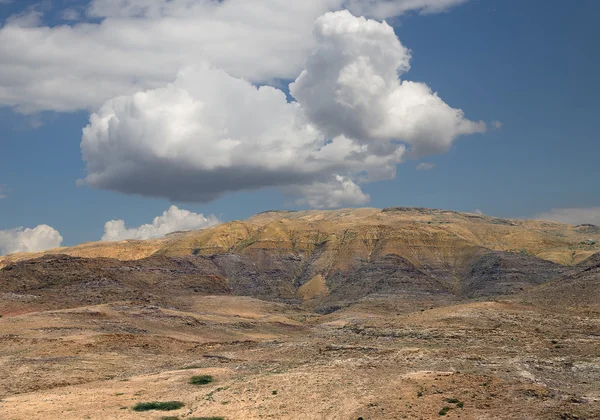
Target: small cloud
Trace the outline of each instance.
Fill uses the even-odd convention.
[[[0,199],[6,198],[7,196],[8,190],[6,185],[2,184],[0,184]]]
[[[484,215],[484,214],[480,209],[476,209],[472,212],[475,214],[480,215]]]
[[[546,220],[575,225],[584,224],[589,224],[600,225],[600,207],[591,207],[587,208],[560,208],[552,209],[548,211],[540,213],[534,216],[534,219],[539,220]]]
[[[29,126],[33,129],[37,129],[43,126],[44,122],[42,118],[41,118],[39,114],[35,114],[35,115],[30,116],[28,120]]]
[[[173,205],[160,216],[155,217],[152,224],[145,224],[138,227],[131,228],[127,228],[124,220],[113,220],[106,222],[104,229],[104,234],[101,241],[117,241],[127,239],[146,239],[162,237],[172,232],[193,230],[211,227],[220,223],[217,217],[213,215],[206,217],[202,214],[197,214],[177,207]]]
[[[370,196],[362,191],[361,187],[348,177],[338,175],[334,175],[333,179],[329,182],[318,182],[308,185],[302,185],[288,188],[287,191],[294,195],[300,195],[304,197],[296,200],[296,204],[302,206],[306,205],[318,209],[339,208],[345,206],[356,206],[365,204],[369,202]]]
[[[77,10],[73,9],[66,9],[62,12],[61,16],[63,20],[68,21],[75,21],[79,20],[80,16],[80,14]]]
[[[503,123],[499,121],[496,120],[492,122],[492,125],[493,129],[499,130],[500,129],[503,127]]]
[[[23,12],[19,14],[13,15],[7,18],[5,22],[5,26],[17,27],[26,28],[35,28],[41,24],[44,13],[32,6],[31,6]]]
[[[6,230],[0,230],[0,255],[9,254],[19,252],[36,252],[59,247],[64,239],[57,230],[47,225],[39,225],[32,229],[22,227]]]
[[[435,166],[435,164],[423,162],[416,167],[417,170],[422,171],[427,171],[433,169]]]

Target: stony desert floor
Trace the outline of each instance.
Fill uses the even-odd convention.
[[[395,298],[370,298],[328,315],[317,315],[297,307],[235,296],[209,296],[193,298],[188,311],[124,302],[62,310],[6,315],[0,319],[0,418],[10,420],[59,419],[184,419],[188,418],[277,419],[600,419],[600,317],[595,312],[581,313],[505,300],[473,302],[441,307],[409,309]],[[180,401],[186,405],[179,410],[137,412],[131,409],[138,402]],[[193,375],[212,375],[214,382],[195,386],[188,382]]]

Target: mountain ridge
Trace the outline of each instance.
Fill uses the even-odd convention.
[[[311,251],[317,247],[332,242],[347,242],[353,234],[371,250],[376,243],[388,242],[396,236],[397,241],[412,242],[423,247],[441,240],[450,241],[452,246],[475,246],[497,251],[523,252],[564,265],[574,265],[600,251],[600,229],[590,225],[573,226],[554,222],[496,218],[490,216],[446,210],[400,207],[391,207],[383,209],[366,208],[354,209],[293,211],[285,210],[261,212],[243,221],[231,221],[206,229],[183,232],[175,232],[159,239],[137,240],[128,240],[116,242],[91,242],[71,247],[65,247],[32,254],[22,253],[0,257],[0,268],[12,262],[58,253],[83,257],[105,257],[123,260],[135,260],[147,257],[155,253],[174,256],[238,252],[253,248],[274,249],[293,249],[298,252]],[[400,255],[418,264],[419,258],[405,248]]]
[[[67,278],[81,301],[97,304],[109,302],[115,296],[139,297],[131,290],[151,291],[158,286],[157,296],[168,296],[157,284],[159,278],[171,289],[174,298],[154,301],[160,305],[181,305],[177,296],[191,292],[203,294],[224,293],[295,304],[322,313],[332,312],[366,298],[391,296],[404,302],[410,307],[435,306],[462,300],[516,294],[570,273],[587,257],[599,251],[594,235],[589,226],[581,227],[549,222],[502,219],[467,213],[419,208],[396,207],[381,210],[368,208],[327,211],[274,211],[260,213],[244,221],[233,221],[203,230],[176,233],[161,239],[84,244],[77,247],[52,250],[29,259],[27,255],[8,256],[0,273],[0,292],[32,294],[31,290],[45,290],[51,283],[14,290],[14,279],[39,279],[42,272],[49,279]],[[17,310],[21,303],[9,299],[4,304],[6,310]],[[140,279],[133,288],[127,273]]]

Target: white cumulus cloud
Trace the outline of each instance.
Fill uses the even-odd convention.
[[[59,232],[50,226],[44,224],[39,225],[34,228],[17,228],[5,230],[0,230],[0,255],[9,254],[19,252],[37,252],[58,247],[62,244],[63,239]]]
[[[416,169],[420,171],[427,171],[433,169],[435,166],[435,164],[423,162],[417,165]]]
[[[418,156],[445,152],[459,135],[485,131],[485,124],[466,119],[462,110],[451,108],[425,84],[400,80],[399,76],[409,69],[410,55],[387,23],[355,17],[347,11],[324,14],[315,21],[315,45],[302,72],[290,86],[290,92],[296,100],[289,103],[283,91],[267,86],[257,87],[250,82],[210,65],[201,65],[182,70],[174,82],[163,87],[111,99],[90,117],[90,124],[84,129],[81,146],[88,173],[85,182],[94,187],[185,201],[206,201],[230,191],[276,186],[288,193],[295,190],[308,205],[322,207],[360,204],[369,200],[358,184],[395,177],[397,164],[409,155]],[[336,196],[327,200],[323,192],[327,188]]]
[[[558,208],[549,210],[549,211],[540,213],[534,216],[534,219],[542,220],[546,220],[575,225],[584,224],[589,224],[600,225],[600,207],[590,207],[586,208]]]
[[[104,234],[101,241],[117,241],[127,239],[146,239],[162,237],[170,233],[178,231],[185,231],[206,228],[220,223],[216,217],[211,215],[206,217],[202,214],[197,214],[177,207],[173,205],[160,216],[155,217],[152,224],[145,224],[138,227],[127,228],[124,220],[114,220],[106,222],[104,229]]]
[[[0,30],[0,105],[10,106],[25,114],[44,110],[63,111],[94,110],[110,98],[121,95],[130,95],[141,90],[154,89],[174,81],[181,68],[207,62],[235,77],[240,77],[259,84],[270,83],[278,79],[291,79],[297,76],[307,55],[316,45],[311,33],[315,19],[327,12],[348,8],[357,14],[383,19],[411,11],[440,12],[465,2],[461,0],[324,0],[283,1],[278,0],[91,0],[85,16],[76,16],[75,10],[67,9],[63,15],[64,19],[86,19],[72,24],[50,27],[41,23],[42,8],[30,9],[6,21]]]
[[[410,69],[410,54],[397,38],[392,27],[386,23],[353,16],[347,11],[325,14],[317,20],[314,31],[318,46],[307,60],[305,69],[290,87],[290,92],[302,106],[309,118],[329,137],[344,135],[369,145],[372,152],[377,155],[390,153],[390,140],[401,140],[413,146],[413,150],[416,155],[446,152],[455,138],[459,135],[485,131],[485,124],[465,119],[462,110],[452,108],[443,102],[426,84],[400,80],[399,76]]]

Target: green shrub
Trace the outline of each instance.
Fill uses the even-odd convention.
[[[449,403],[456,404],[460,402],[461,401],[455,398],[446,398],[445,401]]]
[[[439,412],[440,417],[441,416],[445,416],[448,412],[449,410],[450,412],[451,408],[447,406],[443,407]]]
[[[185,404],[179,401],[174,401],[160,402],[154,401],[156,402],[150,402],[140,403],[136,404],[133,408],[134,411],[141,411],[160,410],[165,411],[176,410],[182,408]]]
[[[195,385],[204,385],[213,382],[213,377],[209,375],[197,375],[199,376],[194,376],[190,379],[189,383]]]

